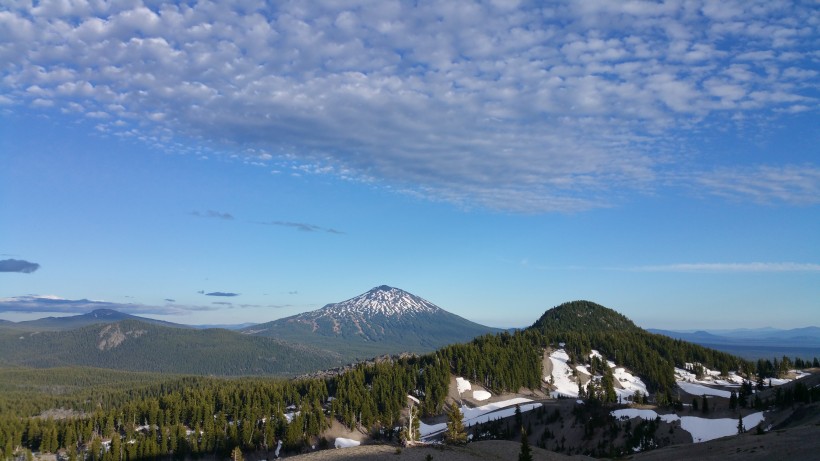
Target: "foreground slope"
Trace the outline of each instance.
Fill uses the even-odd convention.
[[[397,288],[386,286],[379,286],[365,293],[342,302],[329,304],[319,309],[247,328],[241,331],[249,335],[275,337],[290,342],[306,344],[345,352],[351,357],[364,358],[380,354],[406,352],[429,352],[448,344],[468,341],[477,336],[498,330],[475,323],[446,311],[424,299]]]
[[[130,319],[112,323],[96,324],[66,331],[27,332],[10,329],[0,329],[0,364],[36,367],[88,366],[121,370],[233,376],[257,374],[268,375],[291,375],[340,365],[339,355],[306,347],[287,344],[271,338],[253,337],[221,329],[199,330],[167,327]]]

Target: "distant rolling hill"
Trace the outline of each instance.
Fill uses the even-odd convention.
[[[187,328],[174,328],[127,318],[117,322],[87,325],[76,329],[51,331],[24,331],[7,328],[0,329],[0,364],[43,368],[69,366],[85,366],[123,370],[228,376],[251,375],[273,375],[288,376],[341,365],[340,354],[300,345],[287,344],[274,338],[256,337],[221,329],[198,330]]]
[[[749,360],[787,356],[791,358],[798,357],[805,359],[820,357],[820,328],[812,326],[787,330],[769,328],[702,331],[682,331],[650,329],[648,331],[734,354]]]
[[[248,335],[274,337],[290,342],[306,344],[337,351],[351,358],[364,358],[387,353],[414,352],[429,352],[446,345],[468,341],[483,334],[499,332],[500,330],[478,324],[451,313],[419,297],[397,288],[386,286],[379,286],[365,293],[342,302],[329,304],[320,309],[246,328],[240,331]]]
[[[176,328],[192,328],[186,325],[179,324],[157,320],[135,316],[110,309],[98,309],[88,313],[73,316],[55,317],[48,317],[35,320],[16,322],[7,322],[0,324],[0,327],[11,328],[22,331],[64,331],[71,330],[91,325],[111,323],[127,320],[136,320],[152,324]]]

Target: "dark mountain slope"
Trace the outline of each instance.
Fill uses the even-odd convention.
[[[234,376],[255,374],[272,375],[291,375],[340,365],[339,356],[304,346],[290,345],[271,338],[253,337],[221,329],[201,330],[170,328],[131,319],[113,323],[92,325],[68,331],[26,332],[6,329],[0,331],[0,363],[36,367],[87,366],[122,370]]]
[[[388,353],[411,352],[429,352],[448,344],[468,341],[479,335],[500,331],[496,329],[477,324],[442,309],[426,300],[402,290],[386,286],[380,286],[358,296],[339,303],[329,304],[319,309],[240,330],[248,335],[275,337],[286,341],[307,344],[347,353],[349,358],[363,358]]]

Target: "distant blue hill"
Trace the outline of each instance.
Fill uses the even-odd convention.
[[[810,326],[788,330],[771,328],[719,330],[682,331],[655,329],[647,329],[650,332],[698,344],[731,353],[747,359],[769,358],[787,356],[791,358],[798,357],[809,359],[820,356],[820,327]]]

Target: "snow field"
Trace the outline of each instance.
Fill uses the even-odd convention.
[[[462,420],[465,427],[483,423],[500,418],[509,417],[515,415],[515,405],[518,405],[522,413],[540,407],[541,403],[533,403],[532,400],[524,398],[516,398],[493,403],[474,408],[469,408],[465,406],[461,406]],[[423,439],[440,433],[446,430],[446,423],[441,423],[430,425],[420,422],[420,432]]]
[[[480,390],[475,390],[477,391],[473,391],[473,399],[474,399],[478,401],[483,401],[488,399],[492,396],[491,395],[488,391]]]
[[[456,380],[457,388],[457,392],[460,394],[465,392],[469,390],[471,390],[471,383],[467,380],[461,377],[457,377]]]
[[[558,349],[550,354],[550,359],[552,366],[552,376],[556,389],[550,393],[551,397],[556,398],[560,396],[565,397],[578,397],[578,386],[576,382],[572,380],[572,371],[568,364],[569,358],[568,354],[562,349]],[[548,383],[550,380],[550,376],[543,379]]]
[[[717,397],[730,398],[732,392],[724,390],[716,389],[699,384],[682,381],[676,383],[684,391],[695,396],[708,395]]]
[[[616,393],[622,400],[626,400],[628,397],[632,397],[637,390],[644,395],[648,395],[647,387],[640,378],[626,371],[626,368],[618,367],[613,370],[614,377],[624,389],[615,389]]]
[[[471,383],[467,380],[462,377],[456,377],[457,390],[459,394],[461,394],[467,391],[472,389]],[[480,401],[486,400],[491,397],[491,393],[487,391],[483,390],[476,390],[472,392],[473,399]]]
[[[362,443],[355,440],[339,437],[337,437],[334,444],[335,448],[345,448],[358,446]]]
[[[731,418],[725,418],[711,419],[692,416],[685,416],[681,417],[676,414],[660,415],[653,410],[630,409],[615,410],[610,414],[619,419],[629,419],[633,418],[652,419],[659,417],[666,422],[680,421],[681,428],[691,434],[695,443],[704,442],[718,438],[737,434],[737,419]],[[764,412],[750,414],[742,419],[746,430],[756,427],[764,418]]]
[[[578,397],[578,383],[573,380],[572,371],[568,364],[569,356],[562,348],[550,354],[550,358],[553,368],[552,374],[556,390],[551,392],[551,397],[556,398],[560,396],[567,397]],[[621,388],[615,389],[617,395],[623,400],[634,395],[635,391],[640,391],[644,396],[648,394],[646,386],[640,378],[630,373],[623,367],[617,367],[615,363],[607,360],[607,365],[612,369],[614,378],[620,383]],[[579,365],[574,368],[577,372],[592,376],[586,365]],[[604,358],[598,351],[592,350],[590,357]],[[594,379],[600,379],[601,375],[596,375]],[[545,377],[545,381],[549,382],[549,377]]]

